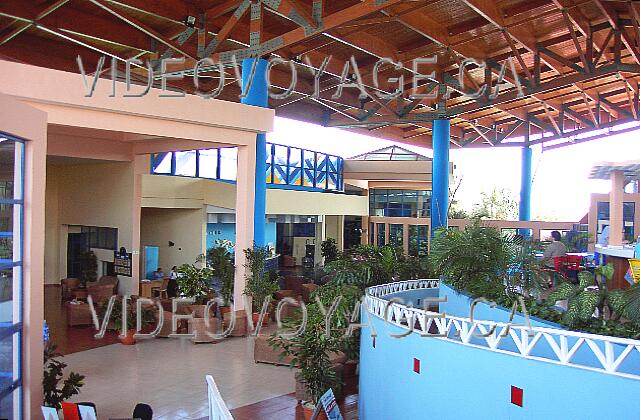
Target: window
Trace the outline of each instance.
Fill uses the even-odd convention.
[[[385,245],[386,241],[385,240],[385,224],[383,223],[378,223],[377,226],[377,246],[381,247]]]
[[[205,178],[214,179],[218,178],[218,163],[219,149],[209,149],[207,150],[199,150],[199,163],[198,167],[199,171],[199,177]]]
[[[113,250],[117,250],[118,248],[117,244],[118,240],[118,229],[116,228],[103,227],[87,226],[80,226],[81,233],[88,233],[88,247],[91,248]]]
[[[427,254],[428,238],[428,226],[424,225],[409,225],[409,255],[420,256]]]
[[[403,247],[403,230],[404,226],[401,224],[389,224],[389,243],[397,247]]]
[[[631,241],[635,241],[635,227],[634,223],[635,215],[635,202],[623,202],[623,215],[624,239]],[[606,226],[610,224],[609,202],[597,202],[597,233],[600,234],[605,225]]]
[[[237,178],[237,148],[232,148],[223,148],[219,149],[220,155],[220,174],[219,178],[223,180],[235,181]]]
[[[196,151],[187,151],[183,152],[175,152],[175,175],[194,177],[197,176]]]
[[[369,222],[369,244],[373,245],[375,242],[375,224],[371,222],[370,224]]]
[[[303,149],[288,146],[266,143],[266,184],[277,185],[289,185],[318,190],[343,191],[343,158]],[[237,148],[233,147],[161,153],[151,155],[151,173],[156,174],[186,176],[231,181],[237,181]]]
[[[403,217],[429,217],[430,213],[431,197],[431,191],[423,190],[416,190],[374,189],[369,192],[370,210],[370,216]]]
[[[0,133],[0,418],[20,418],[20,413],[22,398],[22,376],[20,360],[22,336],[22,243],[23,205],[24,199],[23,192],[24,142],[10,138]]]

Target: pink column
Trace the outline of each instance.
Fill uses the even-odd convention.
[[[609,198],[610,220],[609,243],[611,245],[621,245],[623,238],[623,206],[624,184],[624,172],[617,170],[611,172],[611,190]]]
[[[142,176],[149,171],[149,155],[135,155],[133,163],[133,180],[132,225],[132,236],[131,241],[132,263],[131,294],[139,294],[140,268],[140,256],[141,252],[140,235],[141,208],[142,198]]]
[[[236,266],[234,288],[234,301],[236,310],[244,310],[243,294],[245,286],[245,269],[244,265],[246,261],[244,250],[253,246],[253,238],[255,179],[255,163],[256,156],[255,145],[238,147],[237,173],[236,196],[236,228],[235,261]]]
[[[43,374],[43,349],[44,289],[44,245],[45,215],[44,211],[46,175],[47,123],[47,114],[7,96],[0,94],[0,126],[4,132],[25,140],[24,179],[24,214],[23,237],[23,326],[22,357],[23,399],[22,414],[25,419],[38,418],[43,398],[42,382]]]

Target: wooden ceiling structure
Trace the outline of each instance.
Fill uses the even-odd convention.
[[[288,98],[270,98],[270,106],[281,116],[336,127],[418,146],[431,147],[431,119],[451,118],[451,142],[455,147],[519,146],[527,142],[553,148],[606,136],[614,126],[632,127],[640,115],[638,84],[640,75],[640,6],[639,2],[615,0],[165,0],[1,0],[0,5],[0,58],[78,73],[77,55],[82,57],[85,68],[96,69],[101,56],[117,60],[122,71],[125,60],[133,58],[156,63],[159,58],[186,57],[181,69],[193,69],[197,60],[207,57],[225,64],[224,88],[218,98],[237,102],[241,93],[229,57],[279,57],[290,62],[298,78]],[[282,63],[270,69],[271,92],[285,92],[292,83],[291,66]],[[215,89],[221,79],[212,68],[210,73],[200,72],[199,89]],[[197,88],[189,71],[183,79],[170,81],[171,87],[193,93]],[[362,89],[346,86],[339,97],[335,94],[346,79],[361,82]],[[136,69],[137,83],[145,83],[145,69]],[[413,97],[414,92],[438,94],[435,98]],[[437,57],[433,65],[415,60]],[[389,97],[401,85],[401,95]],[[484,86],[488,87],[478,95],[473,94]],[[102,77],[111,77],[106,68]]]

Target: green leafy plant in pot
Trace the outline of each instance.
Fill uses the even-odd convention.
[[[91,282],[96,281],[97,277],[97,257],[93,251],[89,251],[82,253],[79,257],[79,261],[81,269],[81,284],[85,287],[87,282]]]
[[[177,277],[178,290],[183,297],[195,299],[192,307],[197,317],[204,318],[204,311],[211,289],[211,281],[214,276],[214,272],[204,261],[204,256],[199,256],[195,264],[184,264],[178,267],[178,279]]]
[[[120,337],[121,343],[125,345],[132,345],[136,343],[134,336],[137,325],[136,302],[134,301],[127,302],[126,335]],[[113,325],[116,330],[120,332],[123,330],[122,318],[123,314],[122,298],[117,298],[114,303],[110,317],[113,321]],[[153,324],[155,320],[152,310],[142,307],[141,319],[142,327]],[[105,316],[108,305],[104,304],[102,311],[102,316]]]
[[[207,264],[213,272],[214,277],[220,281],[220,293],[223,300],[223,307],[227,308],[230,304],[233,292],[235,270],[234,261],[234,256],[226,246],[216,246],[208,250],[206,256]]]
[[[324,259],[325,264],[338,260],[340,257],[340,252],[337,246],[335,239],[329,238],[321,243],[321,252]]]
[[[244,294],[252,298],[253,314],[254,325],[257,322],[264,302],[267,297],[272,295],[279,290],[277,279],[265,272],[267,258],[272,254],[268,247],[262,247],[255,245],[252,249],[245,249],[246,263],[245,262],[246,274],[246,282]],[[268,322],[269,314],[265,314],[264,323]]]
[[[79,394],[80,390],[84,384],[84,376],[74,372],[70,372],[67,378],[63,380],[64,376],[64,370],[68,365],[58,359],[63,356],[56,352],[56,346],[50,342],[45,344],[44,357],[44,368],[43,383],[44,405],[50,407],[60,409],[62,403],[75,395]]]
[[[303,406],[306,418],[310,418],[311,414],[319,402],[320,397],[330,388],[335,392],[339,392],[343,385],[331,357],[332,354],[345,353],[348,359],[358,358],[359,350],[359,338],[357,334],[349,335],[345,334],[349,325],[350,313],[363,294],[357,286],[334,283],[330,283],[316,290],[312,295],[314,302],[307,306],[307,324],[302,334],[289,339],[273,334],[269,339],[269,343],[273,348],[283,350],[281,356],[291,356],[290,367],[299,369],[296,376],[298,381],[303,382],[308,399]],[[331,318],[328,336],[325,316],[315,301],[316,295],[326,308],[330,307],[338,296],[342,297]],[[294,330],[299,326],[299,321],[291,320],[284,323],[287,329]]]

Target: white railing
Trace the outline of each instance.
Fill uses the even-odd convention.
[[[367,294],[378,297],[384,296],[390,294],[411,290],[439,288],[439,279],[420,279],[418,280],[410,280],[390,283],[371,287],[367,289]]]
[[[553,328],[524,326],[484,320],[473,320],[427,311],[384,299],[384,295],[420,288],[431,288],[428,280],[421,280],[394,283],[368,288],[366,299],[366,309],[373,315],[410,333],[420,334],[426,338],[451,341],[459,344],[522,357],[636,379],[640,379],[640,366],[633,366],[632,370],[619,368],[632,352],[636,351],[640,352],[640,341],[629,339],[598,335]],[[574,359],[580,349],[586,349],[589,361]],[[549,344],[543,351],[536,354],[536,345]],[[583,353],[580,359],[586,359]],[[399,283],[407,283],[405,287]],[[549,347],[552,352],[546,351]]]
[[[207,375],[206,378],[208,394],[209,414],[209,420],[234,420],[224,401],[211,375]]]

